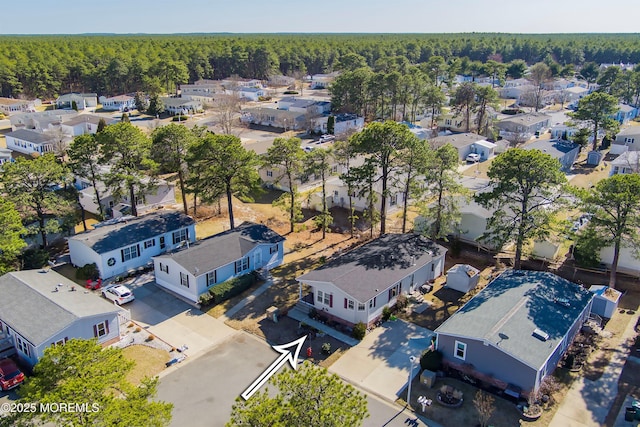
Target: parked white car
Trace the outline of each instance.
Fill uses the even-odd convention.
[[[469,163],[476,163],[480,161],[480,155],[476,153],[471,153],[466,157],[466,161]]]
[[[102,295],[106,298],[112,301],[116,304],[119,305],[133,301],[135,298],[133,293],[130,289],[125,286],[121,285],[114,285],[102,289]]]

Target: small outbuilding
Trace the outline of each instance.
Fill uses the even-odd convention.
[[[589,288],[589,291],[595,295],[593,301],[591,312],[592,314],[596,314],[602,317],[610,319],[616,311],[622,293],[617,290],[604,285],[594,285]]]
[[[467,264],[456,264],[447,271],[446,283],[446,287],[452,289],[465,293],[468,292],[477,286],[479,279],[480,270],[479,270],[472,266]]]

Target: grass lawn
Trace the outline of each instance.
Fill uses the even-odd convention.
[[[133,384],[137,385],[145,377],[155,377],[167,366],[164,364],[170,360],[170,354],[166,351],[142,345],[132,345],[123,349],[125,357],[136,362],[135,367],[127,374],[127,380]]]

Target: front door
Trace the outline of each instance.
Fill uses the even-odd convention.
[[[259,251],[255,253],[254,260],[254,268],[257,269],[261,267],[262,267],[262,253]]]

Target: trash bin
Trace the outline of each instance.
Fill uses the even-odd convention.
[[[625,414],[625,421],[633,421],[635,417],[637,412],[635,408],[633,407],[626,407]]]

